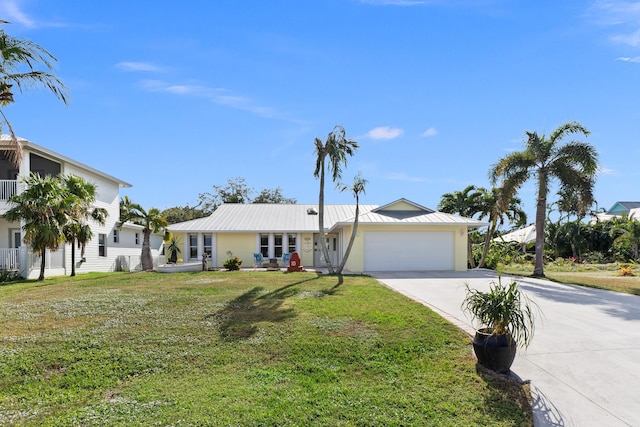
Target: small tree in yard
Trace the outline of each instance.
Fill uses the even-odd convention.
[[[143,226],[143,241],[141,257],[142,270],[148,271],[153,269],[153,259],[151,254],[150,241],[151,233],[157,233],[164,229],[168,224],[157,208],[152,208],[147,211],[142,208],[141,205],[131,202],[129,198],[125,196],[120,205],[120,217],[121,223],[129,222]]]
[[[340,285],[342,282],[342,278],[341,274],[345,266],[351,251],[357,233],[359,221],[359,194],[366,194],[366,188],[367,180],[363,178],[359,173],[355,178],[352,186],[342,186],[340,191],[351,191],[356,200],[356,205],[354,223],[350,239],[342,260],[336,272],[340,277]]]

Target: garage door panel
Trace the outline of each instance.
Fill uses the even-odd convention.
[[[391,271],[414,270],[454,270],[454,232],[391,232],[381,232],[364,232],[364,263],[365,271]]]

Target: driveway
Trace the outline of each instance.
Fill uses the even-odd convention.
[[[517,278],[523,291],[537,303],[542,313],[537,319],[535,335],[528,349],[519,351],[511,370],[518,376],[531,382],[535,426],[640,426],[640,297],[529,278]],[[373,272],[369,273],[387,286],[430,307],[472,335],[475,329],[460,307],[465,294],[465,282],[472,288],[488,290],[490,283],[498,280],[494,271],[477,269],[464,272]],[[512,277],[503,276],[501,281],[506,282]]]

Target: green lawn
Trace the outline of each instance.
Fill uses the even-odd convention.
[[[92,274],[0,286],[0,425],[78,425],[349,426],[531,426],[528,387],[477,374],[469,337],[421,305],[391,291],[367,277],[345,277],[344,285],[336,286],[337,278],[308,273],[234,272],[207,272],[178,274],[130,273]]]
[[[551,263],[545,266],[545,274],[549,279],[560,282],[621,292],[637,295],[640,295],[640,269],[632,265],[635,271],[636,276],[620,276],[620,268],[618,264],[574,264],[565,262],[560,265],[556,263]],[[528,276],[533,273],[533,264],[509,264],[500,267],[498,272],[509,274]]]

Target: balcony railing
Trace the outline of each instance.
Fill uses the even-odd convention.
[[[17,180],[0,180],[0,200],[5,201],[9,199],[9,198],[17,193]]]

